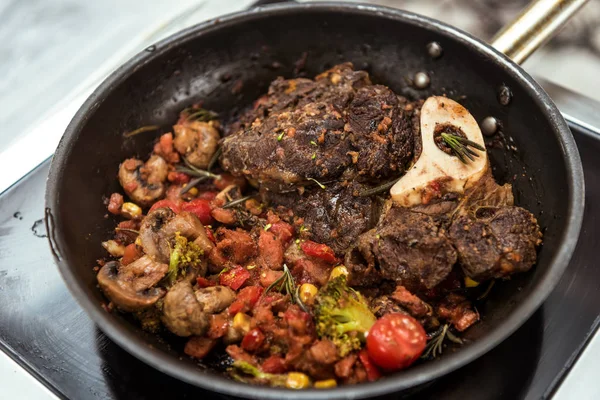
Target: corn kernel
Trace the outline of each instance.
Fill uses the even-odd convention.
[[[480,283],[468,277],[465,277],[464,279],[465,285],[468,288],[470,288],[477,287],[479,284]]]
[[[197,188],[195,187],[193,187],[186,192],[193,196],[197,196],[199,192]]]
[[[125,217],[125,218],[132,219],[134,218],[142,215],[142,210],[139,206],[134,203],[130,202],[127,202],[122,205],[121,210],[121,215]]]
[[[299,372],[289,372],[285,384],[286,387],[292,389],[303,389],[309,387],[311,383],[309,378],[306,374]]]
[[[250,331],[250,324],[251,318],[247,315],[245,313],[239,312],[234,316],[232,326],[237,330],[242,331],[244,334]]]
[[[309,283],[305,283],[300,286],[299,293],[300,300],[305,304],[309,305],[313,303],[314,298],[316,295],[318,291],[317,287],[314,285]]]
[[[135,243],[136,245],[141,247],[142,245],[141,237],[138,235],[136,238]]]
[[[323,380],[317,381],[314,383],[314,387],[318,389],[323,389],[332,388],[337,386],[337,383],[335,379],[326,379],[328,380]]]
[[[333,279],[343,275],[347,277],[349,273],[347,269],[344,265],[340,265],[335,267],[331,271],[329,279]]]
[[[122,245],[113,240],[107,240],[109,241],[102,242],[102,245],[112,256],[117,257],[121,257],[124,255],[124,251],[125,247]]]

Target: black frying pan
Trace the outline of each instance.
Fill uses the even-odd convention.
[[[54,156],[46,194],[48,231],[53,252],[68,287],[87,313],[112,340],[156,369],[209,390],[244,397],[322,399],[368,397],[402,390],[430,381],[464,365],[488,351],[516,330],[544,301],[567,266],[578,236],[583,213],[583,173],[578,153],[568,127],[550,98],[529,75],[499,52],[479,40],[443,23],[405,12],[379,7],[331,3],[276,6],[239,13],[201,24],[177,34],[140,53],[112,74],[88,99],[71,122]],[[120,189],[116,177],[120,161],[133,155],[144,157],[150,152],[154,138],[144,134],[124,141],[123,133],[144,125],[159,125],[167,132],[181,109],[202,99],[205,106],[227,116],[254,101],[277,76],[293,77],[297,62],[306,51],[305,73],[310,77],[342,61],[352,61],[357,68],[368,70],[375,81],[386,84],[398,93],[417,98],[440,93],[458,99],[480,121],[491,115],[501,122],[504,139],[519,150],[491,149],[490,155],[496,179],[513,183],[517,203],[535,213],[545,234],[537,266],[530,272],[496,285],[481,313],[484,319],[465,333],[470,342],[457,352],[446,351],[439,360],[420,364],[377,382],[321,391],[309,390],[296,392],[264,387],[252,387],[231,381],[208,365],[201,365],[182,355],[182,344],[145,333],[134,322],[117,313],[108,314],[100,305],[106,301],[97,287],[93,265],[104,253],[99,243],[110,235],[115,222],[107,217],[102,197]],[[409,78],[419,71],[427,72],[432,82],[426,89],[414,89]],[[507,105],[500,104],[497,93],[501,86],[509,88],[513,96]],[[442,57],[433,58],[426,46],[434,41],[442,45]],[[231,90],[242,81],[242,91]]]

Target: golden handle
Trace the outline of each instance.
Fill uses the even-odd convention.
[[[500,30],[491,41],[492,46],[506,55],[519,65],[523,62],[538,48],[560,30],[563,26],[588,0],[534,0],[524,9],[514,21]]]

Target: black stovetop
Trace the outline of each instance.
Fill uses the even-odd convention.
[[[125,352],[103,334],[76,303],[67,290],[52,259],[41,220],[44,214],[44,187],[49,165],[48,160],[0,196],[0,348],[35,376],[60,397],[72,399],[155,399],[222,399],[226,397],[209,393],[162,374]],[[419,399],[537,399],[550,396],[598,326],[600,311],[600,268],[595,268],[597,236],[600,225],[600,136],[572,127],[584,164],[586,187],[586,211],[579,243],[570,265],[558,286],[541,308],[512,336],[483,357],[418,392]],[[404,397],[399,394],[387,398]]]

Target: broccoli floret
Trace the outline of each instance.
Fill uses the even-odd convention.
[[[340,356],[344,357],[352,351],[361,349],[365,339],[365,335],[375,322],[376,318],[370,310],[367,302],[361,294],[347,285],[346,276],[342,275],[330,280],[325,286],[320,289],[315,298],[315,308],[316,328],[318,336],[328,338],[337,346]]]
[[[200,247],[183,236],[178,232],[176,232],[174,240],[175,243],[170,255],[169,266],[167,277],[168,283],[173,284],[176,280],[177,276],[180,270],[185,275],[185,268],[189,266],[194,266],[200,263],[203,251]]]

